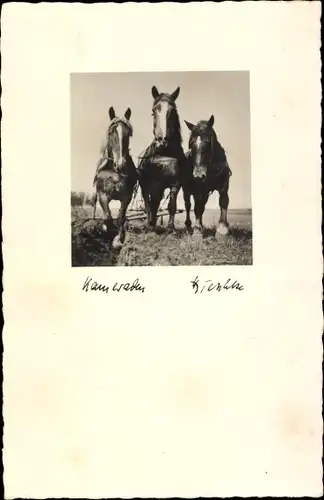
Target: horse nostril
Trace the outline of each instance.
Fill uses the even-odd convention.
[[[194,174],[194,178],[198,181],[201,182],[205,180],[206,178],[206,174],[201,172]]]

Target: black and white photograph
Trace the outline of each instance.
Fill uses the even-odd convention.
[[[323,352],[321,200],[321,5],[320,1],[258,2],[96,2],[92,3],[46,2],[7,2],[2,9],[1,31],[3,262],[3,354],[4,486],[6,499],[199,498],[321,498],[323,494],[323,465],[322,372]]]
[[[72,73],[70,77],[71,177],[71,235],[73,267],[102,266],[188,266],[249,265],[253,264],[252,249],[252,226],[250,124],[250,76],[248,71]]]

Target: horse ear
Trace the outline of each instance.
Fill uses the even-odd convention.
[[[208,126],[210,127],[213,127],[214,123],[214,117],[212,114],[208,122]]]
[[[131,116],[131,110],[132,109],[128,108],[125,113],[125,115],[124,115],[127,120],[129,120]]]
[[[153,86],[151,92],[152,90],[152,95],[154,99],[158,99],[156,98],[160,95],[156,87],[157,86]]]
[[[109,110],[109,116],[112,121],[116,116],[115,111],[113,107],[110,107]]]
[[[176,87],[178,88],[171,94],[171,96],[174,102],[178,97],[180,92],[180,87]]]
[[[185,120],[184,120],[189,130],[192,131],[194,127],[195,126],[191,123]]]

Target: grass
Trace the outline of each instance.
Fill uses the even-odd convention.
[[[111,244],[114,237],[117,233],[115,227],[111,227],[106,234],[101,229],[102,222],[98,220],[89,220],[83,223],[83,219],[92,218],[92,208],[87,206],[73,206],[72,211],[72,266],[133,266],[224,265],[252,265],[252,231],[251,214],[243,211],[229,211],[230,233],[225,237],[216,233],[216,223],[218,219],[218,211],[210,210],[205,213],[204,218],[205,230],[203,235],[197,234],[189,235],[184,226],[184,213],[176,217],[176,231],[169,235],[164,226],[158,226],[156,233],[146,232],[144,221],[134,221],[129,223],[125,244],[120,252],[112,250]],[[102,217],[98,210],[97,217]]]

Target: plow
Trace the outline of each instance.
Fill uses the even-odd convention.
[[[146,215],[143,198],[141,196],[141,200],[136,202],[136,198],[138,191],[139,185],[137,184],[135,188],[131,204],[128,210],[129,214],[126,217],[127,221],[140,220],[145,220]],[[162,226],[164,222],[164,217],[169,215],[166,205],[167,200],[169,199],[170,193],[168,193],[162,200],[157,213],[159,221]],[[175,213],[183,213],[185,210],[178,209]]]
[[[146,218],[146,213],[143,199],[141,196],[140,200],[136,200],[137,195],[138,193],[139,185],[138,183],[135,187],[131,203],[127,211],[126,218],[127,224],[133,221],[144,221]],[[169,213],[166,204],[169,198],[170,194],[169,192],[162,200],[157,213],[158,219],[161,225],[164,226],[164,217],[168,217]],[[78,219],[72,222],[72,225],[79,222],[83,225],[88,222],[93,221],[103,221],[103,219],[96,217],[96,207],[97,203],[95,200],[94,205],[93,217],[86,218],[82,219]],[[182,209],[177,209],[176,214],[180,214],[185,211]],[[113,221],[116,222],[116,218],[113,218]]]

